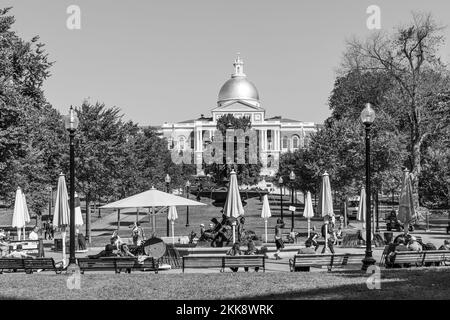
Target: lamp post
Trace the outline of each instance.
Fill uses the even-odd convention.
[[[170,174],[166,174],[165,180],[166,186],[166,192],[169,193],[170,193],[169,191],[171,179],[172,178],[168,175]],[[168,238],[170,234],[169,233],[169,221],[170,220],[166,219],[167,224],[166,227],[167,225],[166,232]]]
[[[72,106],[71,106],[68,114],[65,118],[65,128],[69,131],[70,145],[70,203],[70,245],[69,249],[70,253],[69,258],[69,265],[76,265],[75,252],[75,182],[74,143],[74,138],[76,130],[77,130],[79,121]]]
[[[292,170],[289,176],[291,184],[291,201],[293,207],[294,205],[294,184],[293,184],[296,177],[295,173]],[[292,211],[291,214],[291,232],[294,231],[294,211]]]
[[[283,184],[284,182],[282,177],[280,176],[279,180],[278,183],[279,181],[280,191],[280,203],[281,217],[280,217],[282,221],[283,224],[283,196],[282,192]]]
[[[365,154],[366,158],[365,162],[366,172],[366,186],[365,190],[366,194],[366,248],[365,257],[362,262],[363,262],[362,270],[366,270],[370,265],[374,265],[376,261],[375,260],[372,255],[372,243],[371,238],[372,234],[371,229],[371,182],[370,159],[370,130],[375,118],[375,113],[372,108],[370,103],[367,103],[361,113],[361,120],[365,127],[365,140],[366,150]]]
[[[185,185],[186,189],[186,198],[189,199],[190,186],[191,186],[190,182],[191,181],[187,180]],[[189,206],[187,206],[186,209],[187,214],[186,217],[186,227],[189,227]]]

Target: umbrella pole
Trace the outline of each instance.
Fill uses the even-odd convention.
[[[23,231],[23,240],[26,240],[26,231],[25,226],[24,224]]]
[[[172,227],[172,236],[173,244],[175,244],[174,228],[174,222],[172,219],[171,223]]]
[[[21,235],[21,231],[22,233],[21,228],[17,227],[16,230],[17,228],[17,234],[19,242],[20,241]]]
[[[328,249],[327,251],[328,237],[328,224],[325,224],[325,242],[324,253],[327,253]]]
[[[266,218],[265,221],[265,236],[266,244],[268,241],[268,237],[267,228],[267,224],[268,222]]]
[[[235,242],[235,227],[233,224],[232,228],[233,234],[233,245]]]
[[[65,226],[62,232],[62,257],[63,267],[67,266],[66,265],[66,235]]]
[[[156,208],[152,207],[152,231],[154,235],[156,232],[156,224],[155,209]]]
[[[310,238],[310,217],[308,217],[307,220],[307,226],[308,230],[307,235],[308,233],[308,238]]]

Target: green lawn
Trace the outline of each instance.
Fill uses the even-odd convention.
[[[367,275],[360,271],[337,272],[285,273],[218,273],[155,274],[148,272],[138,272],[131,274],[82,274],[80,290],[69,290],[66,286],[67,275],[43,274],[0,274],[0,299],[165,299],[259,299],[384,299],[448,299],[450,292],[450,268],[417,268],[409,270],[382,270],[381,290],[369,290],[366,285]]]

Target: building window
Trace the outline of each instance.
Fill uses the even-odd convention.
[[[261,121],[261,114],[255,114],[255,121]]]
[[[296,135],[295,134],[292,138],[292,145],[293,149],[298,149],[299,147],[299,142],[300,140],[298,136]]]
[[[288,149],[288,137],[286,136],[284,136],[282,140],[282,149]]]
[[[174,147],[174,142],[172,137],[168,138],[168,146],[169,150],[172,150]]]
[[[185,150],[185,137],[181,136],[180,138],[179,136],[179,150],[181,151]]]

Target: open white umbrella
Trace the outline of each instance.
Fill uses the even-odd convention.
[[[66,265],[66,228],[69,224],[70,220],[70,214],[69,201],[66,183],[64,174],[62,172],[58,179],[58,183],[56,200],[53,219],[53,225],[61,229],[63,253],[62,251],[63,258],[62,260],[64,268]]]
[[[312,202],[311,193],[308,191],[306,195],[304,211],[303,215],[306,219],[307,217],[308,239],[310,236],[310,218],[314,217],[314,214]]]
[[[413,194],[412,181],[412,174],[406,169],[405,169],[399,201],[399,211],[397,217],[400,221],[404,223],[404,229],[405,235],[409,230],[409,225],[413,220],[417,218],[414,206]]]
[[[171,221],[172,231],[172,236],[173,244],[175,243],[174,230],[174,223],[177,218],[178,220],[178,216],[177,211],[175,206],[170,206],[169,209],[168,216],[168,220]]]
[[[239,191],[236,173],[233,168],[230,174],[230,179],[227,197],[224,207],[223,212],[227,217],[232,217],[236,218],[244,214],[244,210],[241,199]],[[235,243],[235,224],[233,224],[233,243]]]
[[[23,240],[25,240],[25,229],[26,223],[30,221],[30,216],[29,218],[28,210],[22,190],[19,186],[16,192],[16,193],[14,209],[13,215],[12,226],[13,227],[17,228],[18,240],[21,240],[22,227],[24,230]]]
[[[152,208],[152,218],[153,216],[152,224],[153,232],[155,232],[156,223],[155,222],[155,207],[180,206],[202,206],[206,204],[200,202],[194,201],[189,199],[164,192],[158,190],[153,187],[151,189],[141,193],[107,204],[101,207],[102,209],[105,208],[122,209],[127,208]]]
[[[265,221],[265,234],[266,244],[268,241],[268,235],[267,230],[268,218],[272,217],[271,216],[271,212],[267,194],[263,196],[263,204],[261,216]]]
[[[366,196],[365,187],[362,187],[360,195],[360,199],[358,209],[357,216],[357,220],[361,222],[362,222],[362,226],[363,230],[365,228],[366,214]]]

